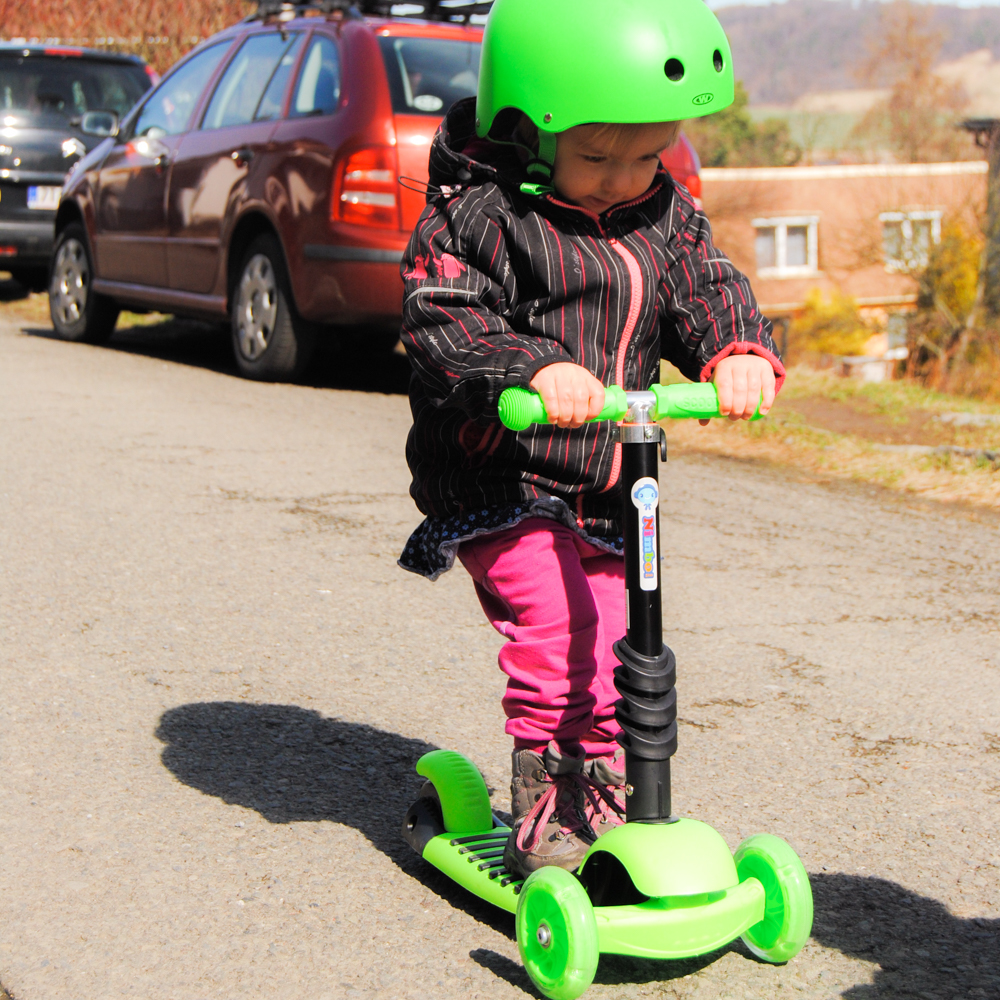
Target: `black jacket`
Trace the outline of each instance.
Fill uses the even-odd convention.
[[[439,517],[550,495],[567,501],[580,523],[606,535],[618,518],[620,453],[609,421],[566,431],[546,424],[517,434],[503,428],[497,417],[498,394],[508,386],[526,386],[541,367],[561,360],[581,364],[605,384],[639,390],[658,380],[661,354],[691,380],[707,379],[718,360],[730,353],[756,353],[770,360],[780,378],[783,374],[768,320],[760,314],[746,278],[712,245],[710,226],[687,192],[660,169],[646,194],[599,216],[546,195],[523,194],[519,184],[528,178],[511,148],[475,139],[473,98],[453,106],[431,147],[429,200],[409,243],[401,268],[405,284],[402,339],[414,370],[409,391],[414,423],[407,442],[407,459],[413,475],[411,494],[422,513]]]

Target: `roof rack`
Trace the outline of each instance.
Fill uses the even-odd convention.
[[[397,0],[258,0],[258,10],[245,20],[252,21],[273,18],[288,20],[313,12],[329,15],[338,12],[347,17],[361,17],[365,16],[414,18],[426,20],[468,23],[472,17],[487,15],[493,1],[469,2],[465,0],[416,0],[404,2]]]
[[[331,14],[339,11],[348,16],[360,17],[361,13],[354,0],[298,0],[298,2],[287,2],[287,0],[257,0],[257,10],[243,20],[249,22],[274,18],[281,20],[290,20],[309,12]]]

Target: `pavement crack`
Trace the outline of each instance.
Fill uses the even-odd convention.
[[[807,660],[802,654],[797,655],[784,648],[766,643],[756,643],[760,647],[780,654],[785,658],[786,662],[776,667],[770,668],[777,674],[790,674],[793,678],[817,685],[825,686],[825,675],[819,672],[823,669],[820,665]]]
[[[326,511],[321,505],[296,502],[293,506],[284,508],[282,513],[295,515],[303,518],[318,530],[335,531],[346,534],[362,528],[369,522],[370,518],[356,518]]]
[[[397,499],[402,500],[409,499],[403,494],[379,494],[378,499],[371,495],[353,492],[329,492],[308,496],[289,497],[257,495],[247,491],[229,489],[219,487],[215,492],[226,500],[248,503],[271,505],[284,505],[282,512],[302,519],[318,531],[332,531],[343,534],[349,534],[364,528],[372,522],[372,516],[345,512],[343,508],[369,508],[375,503],[383,504],[387,500]]]
[[[755,708],[760,702],[748,700],[726,699],[716,698],[703,702],[693,703],[693,707],[699,708],[712,707],[743,708]]]
[[[680,717],[677,717],[677,723],[691,726],[697,728],[702,731],[719,728],[719,724],[712,722],[701,722]]]
[[[842,729],[834,734],[835,739],[847,738],[851,741],[850,756],[865,759],[871,762],[877,763],[886,759],[897,752],[897,748],[907,747],[931,750],[971,748],[970,744],[923,740],[910,736],[897,736],[875,737],[867,736],[851,731]],[[842,720],[822,717],[833,728],[842,726]],[[992,737],[996,742],[996,749],[987,748],[986,752],[1000,752],[1000,737]],[[991,734],[984,734],[989,740]]]

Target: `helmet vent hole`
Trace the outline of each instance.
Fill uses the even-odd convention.
[[[673,82],[678,82],[684,77],[684,67],[680,60],[676,58],[671,58],[665,63],[664,71],[667,78]]]
[[[717,48],[713,54],[713,64],[716,72],[722,72],[724,65],[724,61],[721,53]]]

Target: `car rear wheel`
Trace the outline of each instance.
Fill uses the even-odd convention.
[[[117,303],[105,296],[94,293],[92,288],[93,268],[85,230],[78,224],[71,224],[64,229],[58,238],[54,252],[49,288],[50,317],[57,334],[65,340],[90,343],[102,343],[107,341],[113,333],[119,312]]]
[[[311,358],[315,344],[314,332],[293,310],[283,253],[276,239],[269,235],[261,235],[253,241],[244,255],[231,296],[231,317],[233,348],[238,367],[242,375],[253,379],[273,381],[296,379],[303,374]]]

